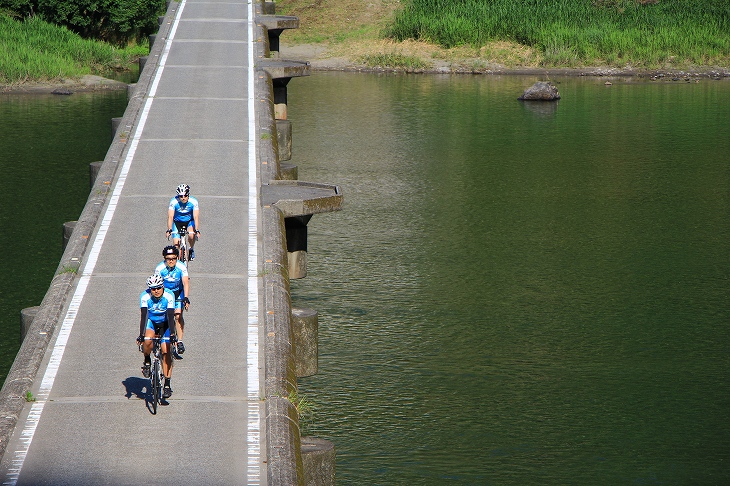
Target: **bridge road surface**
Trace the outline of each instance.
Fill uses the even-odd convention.
[[[26,406],[31,419],[21,416],[0,468],[3,484],[40,485],[265,484],[266,473],[262,468],[258,382],[252,390],[248,374],[258,380],[258,353],[251,354],[251,323],[249,300],[249,253],[257,254],[256,231],[249,235],[249,165],[250,161],[249,70],[249,4],[237,1],[182,0],[168,40],[169,51],[161,59],[164,64],[143,127],[124,182],[117,176],[111,183],[119,198],[110,220],[109,208],[101,212],[109,227],[99,247],[99,234],[89,236],[99,257],[89,274],[89,257],[76,280],[88,283],[75,313],[64,314],[73,322],[50,392],[38,388],[42,377],[49,378],[47,361],[61,346],[50,347],[35,383],[41,413]],[[197,257],[190,265],[191,308],[185,315],[185,359],[175,362],[170,402],[153,415],[145,405],[149,381],[141,376],[142,356],[135,343],[139,327],[139,296],[155,266],[162,261],[168,204],[178,184],[188,183],[201,205],[201,237],[196,247]],[[253,355],[253,367],[246,368]]]

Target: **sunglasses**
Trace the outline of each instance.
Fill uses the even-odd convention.
[[[159,290],[164,288],[164,286],[161,286],[157,287],[150,287],[151,290]]]
[[[177,257],[173,256],[174,257],[165,257],[165,260],[171,261],[172,260],[177,260]]]

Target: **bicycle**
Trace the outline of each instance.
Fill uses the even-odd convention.
[[[188,248],[188,239],[187,237],[188,233],[187,229],[187,225],[180,225],[178,231],[180,238],[180,243],[179,248],[180,252],[179,259],[182,263],[188,262],[189,253]]]
[[[176,228],[180,238],[179,249],[179,261],[189,266],[189,257],[190,251],[188,247],[188,239],[187,237],[188,233],[187,229],[187,225],[180,225]],[[168,241],[170,238],[172,232],[168,232]]]
[[[162,357],[161,342],[170,340],[162,337],[144,337],[145,342],[149,340],[153,341],[153,348],[150,354],[150,389],[152,396],[152,413],[156,415],[158,405],[163,403],[162,392],[164,380],[164,376],[162,368]],[[142,351],[142,343],[139,346],[140,351]]]

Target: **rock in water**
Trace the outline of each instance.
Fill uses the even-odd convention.
[[[60,88],[53,90],[51,93],[55,95],[69,95],[73,94],[73,92],[67,89],[61,88]]]
[[[530,100],[551,101],[560,99],[560,95],[557,88],[550,82],[536,82],[535,84],[526,90],[524,92],[518,99],[521,100]]]

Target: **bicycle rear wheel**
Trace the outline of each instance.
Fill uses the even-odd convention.
[[[152,366],[152,371],[150,379],[151,380],[152,398],[152,410],[153,414],[157,414],[157,407],[161,400],[162,386],[161,380],[161,376],[160,361],[155,359]]]

